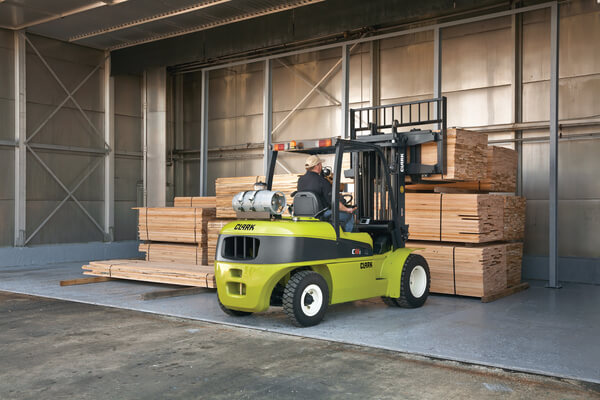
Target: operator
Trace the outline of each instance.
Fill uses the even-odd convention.
[[[306,159],[305,164],[306,173],[299,178],[297,186],[298,192],[303,191],[311,192],[315,194],[321,208],[330,207],[323,215],[324,218],[330,218],[332,214],[331,206],[332,184],[325,178],[321,175],[322,167],[322,160],[316,155],[311,155]],[[352,232],[354,225],[353,213],[356,207],[351,208],[340,202],[339,207],[339,219],[344,231],[348,232]]]

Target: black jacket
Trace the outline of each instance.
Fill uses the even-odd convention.
[[[332,185],[329,181],[320,175],[312,171],[307,171],[304,175],[299,178],[297,186],[298,192],[303,191],[308,191],[313,193],[316,195],[319,202],[320,209],[327,207],[331,208]]]

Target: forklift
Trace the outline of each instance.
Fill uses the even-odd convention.
[[[405,247],[410,228],[405,223],[405,182],[407,175],[414,184],[429,175],[445,173],[446,114],[446,97],[350,110],[350,138],[321,140],[311,143],[274,144],[270,156],[269,169],[264,186],[237,194],[231,202],[239,218],[223,227],[219,236],[215,258],[215,273],[219,305],[227,315],[240,317],[267,310],[271,306],[280,306],[295,326],[306,327],[320,323],[329,305],[378,297],[388,306],[414,308],[422,306],[429,295],[430,273],[426,259]],[[277,154],[280,150],[311,155],[335,154],[330,221],[322,217],[328,208],[320,209],[315,194],[310,192],[293,193],[292,204],[288,206],[284,194],[271,190]],[[339,219],[340,189],[343,154],[350,155],[350,169],[344,171],[345,176],[353,179],[357,222],[353,232],[342,231]],[[421,164],[420,145],[431,142],[437,143],[437,162],[433,165]],[[291,216],[282,216],[287,208]]]

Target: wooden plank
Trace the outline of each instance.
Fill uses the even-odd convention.
[[[521,283],[521,284],[511,287],[490,295],[484,296],[480,299],[482,303],[486,303],[494,301],[499,299],[519,292],[525,290],[529,288],[529,284],[526,282]]]
[[[85,284],[111,281],[113,279],[109,277],[91,277],[89,278],[82,278],[67,280],[61,280],[60,282],[60,286],[68,286]]]
[[[217,210],[213,208],[179,207],[164,207],[162,208],[137,208],[139,213],[138,222],[138,232],[141,240],[150,241],[170,242],[181,243],[200,243],[206,245],[206,230],[208,222],[214,218]]]
[[[196,294],[205,293],[207,289],[198,287],[187,287],[185,288],[156,291],[141,294],[140,297],[141,300],[151,300],[165,298],[177,297]]]
[[[522,273],[522,266],[523,244],[521,241],[516,243],[511,243],[505,244],[506,263],[507,287],[515,286],[521,283]]]
[[[427,261],[430,271],[431,278],[430,285],[430,293],[455,294],[454,275],[453,254],[454,246],[449,244],[422,242],[407,242],[406,245],[407,248],[415,249],[413,253],[422,255]]]

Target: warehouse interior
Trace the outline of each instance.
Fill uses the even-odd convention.
[[[593,307],[600,294],[600,183],[596,173],[600,148],[600,2],[593,0],[533,1],[467,0],[395,1],[325,0],[195,0],[30,1],[0,0],[0,268],[8,274],[0,289],[133,309],[142,307],[101,288],[51,288],[50,279],[80,272],[82,261],[139,257],[136,207],[171,207],[176,196],[214,196],[216,178],[266,175],[270,145],[285,141],[349,137],[349,109],[442,97],[447,97],[448,125],[487,133],[490,144],[515,149],[519,155],[516,194],[527,199],[522,277],[532,288],[488,309],[525,308],[523,319],[566,317],[578,308],[577,317],[586,318],[581,347],[599,331]],[[342,307],[337,309],[332,328],[300,333],[316,337],[559,376],[600,383],[600,372],[592,360],[599,354],[591,350],[578,371],[575,364],[549,371],[535,365],[548,365],[555,359],[535,356],[546,350],[527,341],[532,357],[527,365],[518,364],[518,356],[485,361],[489,355],[438,354],[423,347],[418,350],[392,347],[393,337],[380,341],[367,339],[367,330],[346,338],[338,333],[352,331],[350,324],[336,320],[348,310]],[[185,299],[161,303],[144,311],[235,324],[240,323],[217,315],[216,304],[199,316]],[[463,306],[442,295],[433,302],[485,324],[485,304]],[[279,156],[275,173],[302,173],[304,156],[288,154]],[[272,313],[263,321],[253,317],[244,325],[296,335]],[[541,337],[549,327],[541,324],[526,334]],[[390,312],[368,304],[382,320],[389,320]],[[412,316],[409,325],[417,327],[425,316]],[[359,322],[370,325],[372,319],[361,312]],[[560,343],[571,340],[562,329]],[[507,314],[502,320],[508,324],[515,318]],[[516,345],[514,355],[526,351]],[[438,310],[427,315],[439,319]],[[568,351],[581,356],[581,348]]]

